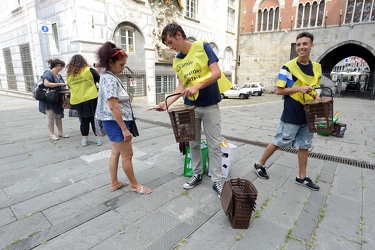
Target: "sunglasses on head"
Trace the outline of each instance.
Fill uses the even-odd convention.
[[[119,54],[123,56],[124,56],[126,55],[123,49],[119,48],[114,48],[113,50],[112,48],[112,53],[111,57],[114,57]]]

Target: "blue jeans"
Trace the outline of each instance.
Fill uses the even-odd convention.
[[[276,146],[284,148],[297,147],[301,149],[307,149],[311,148],[312,144],[312,140],[314,136],[313,134],[309,132],[307,124],[303,125],[299,125],[286,123],[279,121],[279,122],[273,142]]]

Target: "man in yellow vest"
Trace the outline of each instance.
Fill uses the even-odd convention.
[[[181,26],[175,23],[170,23],[163,28],[162,37],[162,42],[171,49],[178,52],[173,62],[173,67],[178,76],[179,83],[174,93],[180,93],[184,97],[184,104],[196,107],[195,113],[197,136],[195,141],[190,142],[192,160],[193,176],[182,187],[186,189],[191,189],[202,182],[202,162],[200,144],[201,146],[201,127],[203,121],[203,127],[209,150],[209,166],[211,170],[211,179],[213,182],[213,189],[220,198],[222,188],[221,179],[222,171],[221,146],[220,148],[221,127],[219,103],[221,100],[220,92],[230,88],[231,84],[223,75],[218,65],[218,59],[209,44],[202,41],[190,42],[187,38],[184,31]],[[166,110],[166,105],[164,101],[155,106],[157,110]],[[178,95],[167,99],[169,106],[179,98]]]
[[[319,98],[315,90],[320,84],[322,72],[320,63],[310,61],[310,52],[313,46],[313,35],[307,32],[303,32],[297,35],[296,42],[296,51],[299,56],[284,64],[278,75],[278,79],[276,83],[276,94],[284,96],[284,108],[273,142],[268,145],[259,161],[254,164],[255,171],[260,178],[269,179],[268,175],[265,168],[265,163],[279,147],[287,148],[289,147],[298,146],[298,157],[299,171],[295,181],[298,184],[314,190],[320,190],[319,186],[314,183],[310,178],[306,176],[306,171],[308,156],[308,150],[312,145],[313,134],[309,132],[307,124],[306,116],[303,104],[306,101]]]

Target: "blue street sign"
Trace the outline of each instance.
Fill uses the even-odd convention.
[[[47,33],[49,30],[50,29],[46,26],[42,26],[41,28],[43,32]]]

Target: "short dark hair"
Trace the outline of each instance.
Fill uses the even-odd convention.
[[[314,39],[314,35],[308,32],[302,32],[298,34],[296,40],[300,39],[298,38],[306,37],[310,38],[310,39],[312,43]]]
[[[178,31],[179,32],[180,32],[183,38],[186,39],[186,35],[184,31],[181,26],[176,23],[168,23],[163,29],[161,37],[163,44],[165,44],[165,40],[169,34],[170,37],[176,37]]]
[[[49,63],[49,68],[52,69],[55,67],[61,65],[59,66],[65,67],[65,62],[59,59],[55,58],[56,59],[51,59],[47,60],[48,65]]]

